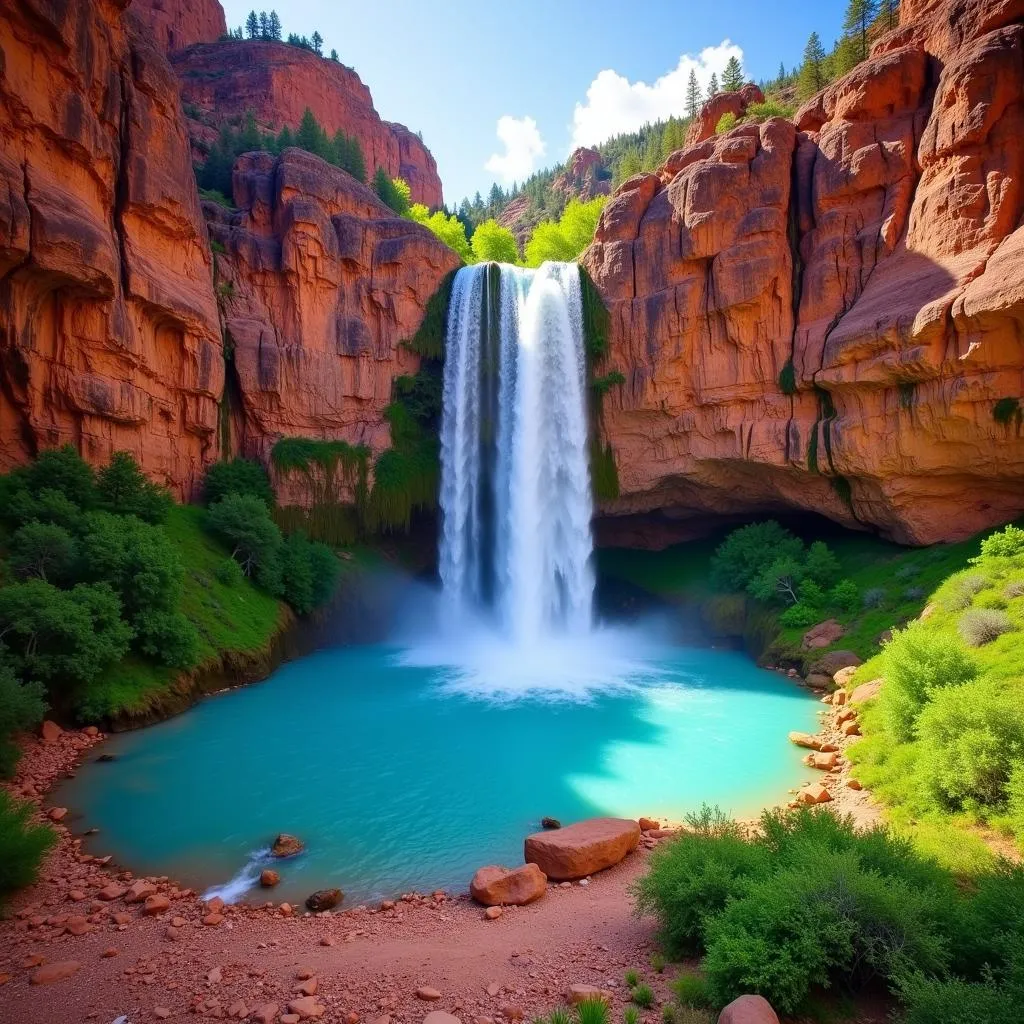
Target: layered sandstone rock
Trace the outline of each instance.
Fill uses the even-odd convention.
[[[147,28],[151,39],[166,53],[186,48],[198,43],[215,42],[227,33],[225,14],[219,0],[132,0],[132,10]]]
[[[687,149],[712,137],[720,120],[726,115],[731,114],[738,119],[746,114],[748,108],[751,104],[764,102],[764,96],[760,88],[752,83],[748,83],[738,90],[717,93],[706,101],[688,129],[685,142]]]
[[[575,150],[570,156],[563,171],[552,180],[551,190],[562,194],[567,200],[572,199],[590,200],[599,195],[608,195],[611,190],[611,175],[606,176],[603,160],[600,153],[595,149],[583,147]]]
[[[228,391],[232,404],[232,447],[250,456],[267,459],[274,442],[283,436],[327,438],[367,445],[374,454],[390,445],[390,430],[383,417],[396,375],[416,372],[418,358],[399,343],[415,335],[428,301],[447,274],[458,266],[459,258],[424,227],[395,215],[364,185],[306,152],[291,148],[278,157],[263,153],[244,155],[236,164],[234,182],[235,213],[211,203],[204,204],[217,257],[217,278],[224,328],[230,351]]]
[[[935,0],[902,5],[904,24],[876,45],[874,56],[805,105],[791,124],[780,119],[747,126],[672,155],[661,172],[628,181],[610,202],[585,262],[611,311],[611,365],[626,373],[627,384],[605,399],[605,428],[618,456],[621,496],[604,510],[615,516],[658,511],[665,541],[708,513],[743,515],[807,508],[850,526],[872,527],[897,540],[920,543],[957,539],[1024,512],[1024,440],[1011,401],[1023,397],[1024,247],[1021,134],[1024,129],[1024,3],[1004,0]],[[994,415],[1000,399],[1010,399],[1010,419]]]
[[[353,69],[298,47],[282,43],[245,40],[195,46],[170,56],[179,79],[182,100],[194,115],[189,126],[196,140],[208,144],[215,140],[220,126],[251,111],[260,125],[278,132],[282,127],[297,128],[307,106],[330,136],[339,130],[359,140],[370,177],[377,167],[383,167],[389,175],[402,177],[409,183],[413,200],[433,208],[443,204],[442,189],[435,160],[421,139],[403,125],[383,121],[375,110],[370,92]]]
[[[580,879],[615,865],[636,848],[640,840],[640,826],[635,820],[611,818],[593,818],[557,830],[534,833],[526,838],[524,846],[524,860],[529,864],[536,865],[547,878],[557,881]]]
[[[0,9],[0,270],[0,469],[25,460],[41,447],[71,442],[90,460],[104,462],[115,449],[131,450],[150,474],[186,496],[192,492],[206,463],[216,455],[218,404],[223,385],[223,361],[210,255],[196,192],[175,81],[164,58],[125,10],[128,0],[11,0]]]

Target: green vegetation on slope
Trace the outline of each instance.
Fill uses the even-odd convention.
[[[722,1005],[747,992],[763,994],[780,1013],[803,1016],[819,991],[829,988],[855,993],[881,984],[898,998],[907,1022],[941,1021],[952,1024],[1010,1024],[1024,998],[1024,868],[1002,864],[959,878],[883,827],[863,830],[823,809],[764,812],[757,836],[747,839],[742,829],[714,809],[690,817],[688,831],[652,854],[648,873],[633,885],[639,911],[657,915],[664,952],[674,957],[703,956],[703,979],[685,975],[677,989],[681,1005]]]

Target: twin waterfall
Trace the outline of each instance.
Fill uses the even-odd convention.
[[[443,592],[455,615],[489,610],[508,638],[520,646],[549,633],[581,633],[591,626],[594,586],[591,527],[592,501],[588,462],[588,423],[580,275],[576,264],[546,263],[536,271],[488,262],[459,270],[454,282],[448,318],[443,388],[440,571]]]

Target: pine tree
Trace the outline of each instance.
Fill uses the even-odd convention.
[[[269,36],[274,41],[280,41],[282,37],[282,24],[276,10],[272,10],[269,15]]]
[[[257,38],[259,34],[259,21],[258,16],[255,10],[251,10],[246,21],[246,32],[249,39],[253,40]]]
[[[284,126],[281,130],[277,137],[276,143],[278,152],[295,145],[294,135],[288,126]]]
[[[269,20],[266,11],[261,11],[259,15],[259,26],[260,38],[265,41],[269,39]]]
[[[898,23],[899,5],[899,0],[880,0],[878,15],[880,23],[885,30],[888,31],[896,27]]]
[[[247,110],[244,117],[243,126],[238,142],[238,151],[243,153],[263,149],[262,137],[257,126],[254,114],[251,110]]]
[[[296,135],[295,145],[327,160],[330,155],[330,145],[325,133],[317,121],[310,108],[306,107]]]
[[[313,50],[317,55],[322,55],[322,50],[323,38],[318,31],[314,31],[311,42]]]
[[[817,32],[812,32],[805,46],[802,66],[800,70],[799,83],[799,90],[802,98],[806,98],[815,94],[824,86],[826,80],[824,70],[825,53]]]
[[[854,65],[867,58],[869,49],[868,40],[868,31],[879,10],[878,0],[849,0],[843,25],[847,37],[853,44]]]
[[[337,49],[332,48],[330,55],[330,60],[335,62],[339,62],[339,57]]]
[[[779,86],[784,85],[787,77],[787,75],[784,63],[780,62],[776,83]]]
[[[723,74],[722,83],[723,91],[730,92],[738,91],[744,83],[744,76],[742,66],[739,60],[736,56],[731,56],[727,64]]]
[[[716,73],[712,73],[708,87],[708,99],[710,99],[719,93],[719,81]]]
[[[685,106],[687,116],[691,118],[695,117],[699,111],[701,103],[701,92],[695,70],[691,69],[686,91]]]

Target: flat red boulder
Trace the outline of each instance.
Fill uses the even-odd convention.
[[[779,1019],[768,1001],[761,996],[748,994],[741,996],[726,1006],[719,1015],[717,1024],[779,1024]]]
[[[547,878],[543,871],[533,862],[513,870],[497,866],[483,867],[476,872],[470,884],[470,893],[473,899],[485,906],[525,905],[538,899],[546,893]]]
[[[534,833],[525,840],[525,860],[538,866],[549,879],[564,881],[579,879],[615,865],[639,845],[641,831],[638,822],[630,819],[608,818],[593,818],[554,831]]]

